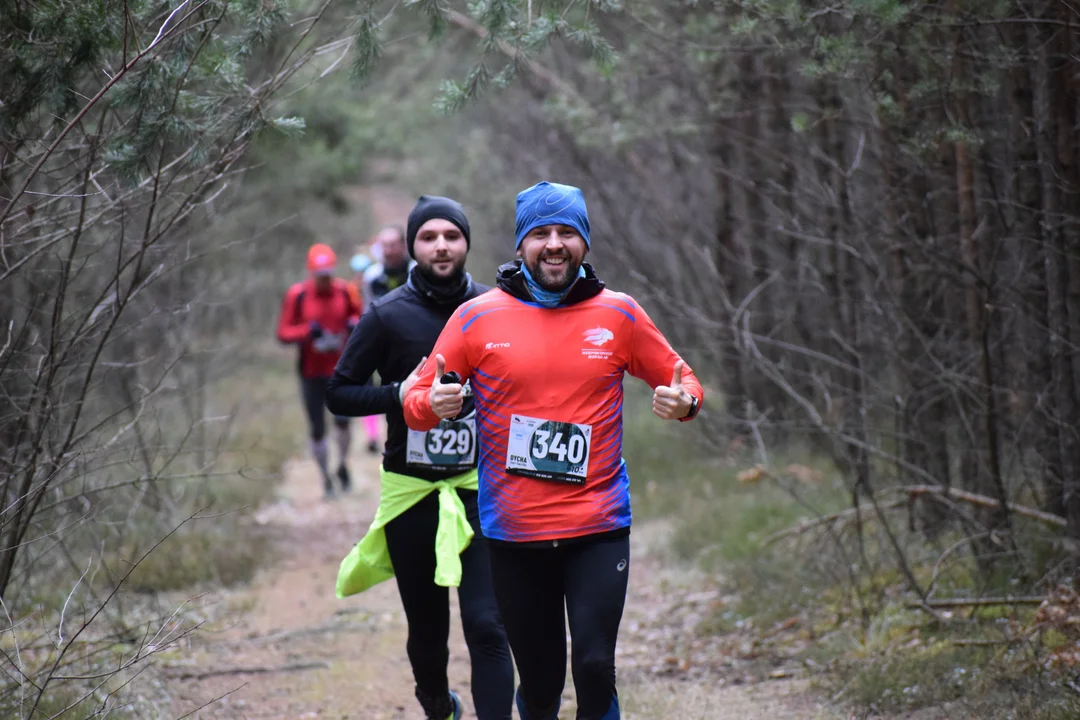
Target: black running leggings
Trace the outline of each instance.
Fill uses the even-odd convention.
[[[329,378],[322,377],[316,378],[307,378],[301,377],[301,384],[302,396],[309,423],[310,435],[311,439],[317,441],[322,439],[326,433],[326,397]],[[349,417],[334,416],[334,423],[336,427],[347,428],[349,423]]]
[[[577,720],[607,720],[618,716],[615,677],[615,647],[625,600],[629,570],[629,536],[572,542],[558,547],[516,547],[511,543],[489,542],[495,592],[519,674],[519,704],[522,720],[555,720],[566,676],[566,619],[568,619],[572,646],[571,668],[578,703]]]
[[[438,521],[438,492],[433,492],[419,503],[388,524],[385,529],[391,559],[408,624],[407,651],[418,691],[432,697],[445,696],[449,690],[447,674],[450,617],[448,588],[435,585],[435,539]],[[476,491],[458,490],[476,535],[470,545],[461,555],[462,579],[458,594],[463,630],[470,655],[472,670],[471,690],[478,720],[511,720],[514,689],[514,676],[511,655],[492,589],[487,543],[480,534]]]

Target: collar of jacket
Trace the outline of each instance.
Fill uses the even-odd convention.
[[[505,292],[520,300],[531,303],[535,301],[528,289],[524,274],[521,270],[522,260],[518,259],[500,266],[497,275],[497,286]],[[593,267],[588,263],[581,263],[586,275],[576,280],[570,291],[559,306],[562,307],[582,302],[598,295],[605,288],[605,283],[599,279]]]
[[[465,300],[472,289],[472,278],[468,272],[462,271],[461,277],[452,279],[452,282],[445,284],[434,284],[427,280],[420,272],[418,267],[414,267],[409,274],[407,283],[416,293],[430,302],[436,304],[457,306]]]

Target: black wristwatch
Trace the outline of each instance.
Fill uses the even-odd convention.
[[[699,402],[696,396],[691,395],[692,400],[691,403],[691,407],[688,413],[681,419],[685,420],[689,420],[693,418],[697,413],[699,406]]]

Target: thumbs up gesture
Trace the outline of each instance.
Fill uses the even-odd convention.
[[[653,412],[662,419],[669,420],[681,419],[690,412],[692,405],[692,397],[683,387],[683,373],[686,367],[684,360],[678,360],[675,365],[671,382],[668,386],[657,386],[654,391],[653,404]]]
[[[433,412],[442,419],[453,418],[461,412],[464,398],[463,387],[461,383],[442,383],[441,379],[446,373],[446,367],[445,358],[440,354],[436,354],[435,359],[436,367],[434,380],[429,395],[430,404]]]

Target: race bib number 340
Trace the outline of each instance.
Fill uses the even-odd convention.
[[[586,481],[591,443],[591,425],[553,421],[512,414],[510,427],[506,468],[508,472],[523,476],[583,485]]]
[[[407,464],[415,466],[435,466],[446,469],[469,469],[476,464],[476,432],[475,417],[471,416],[460,420],[443,420],[432,430],[425,432],[410,430],[407,441]]]

